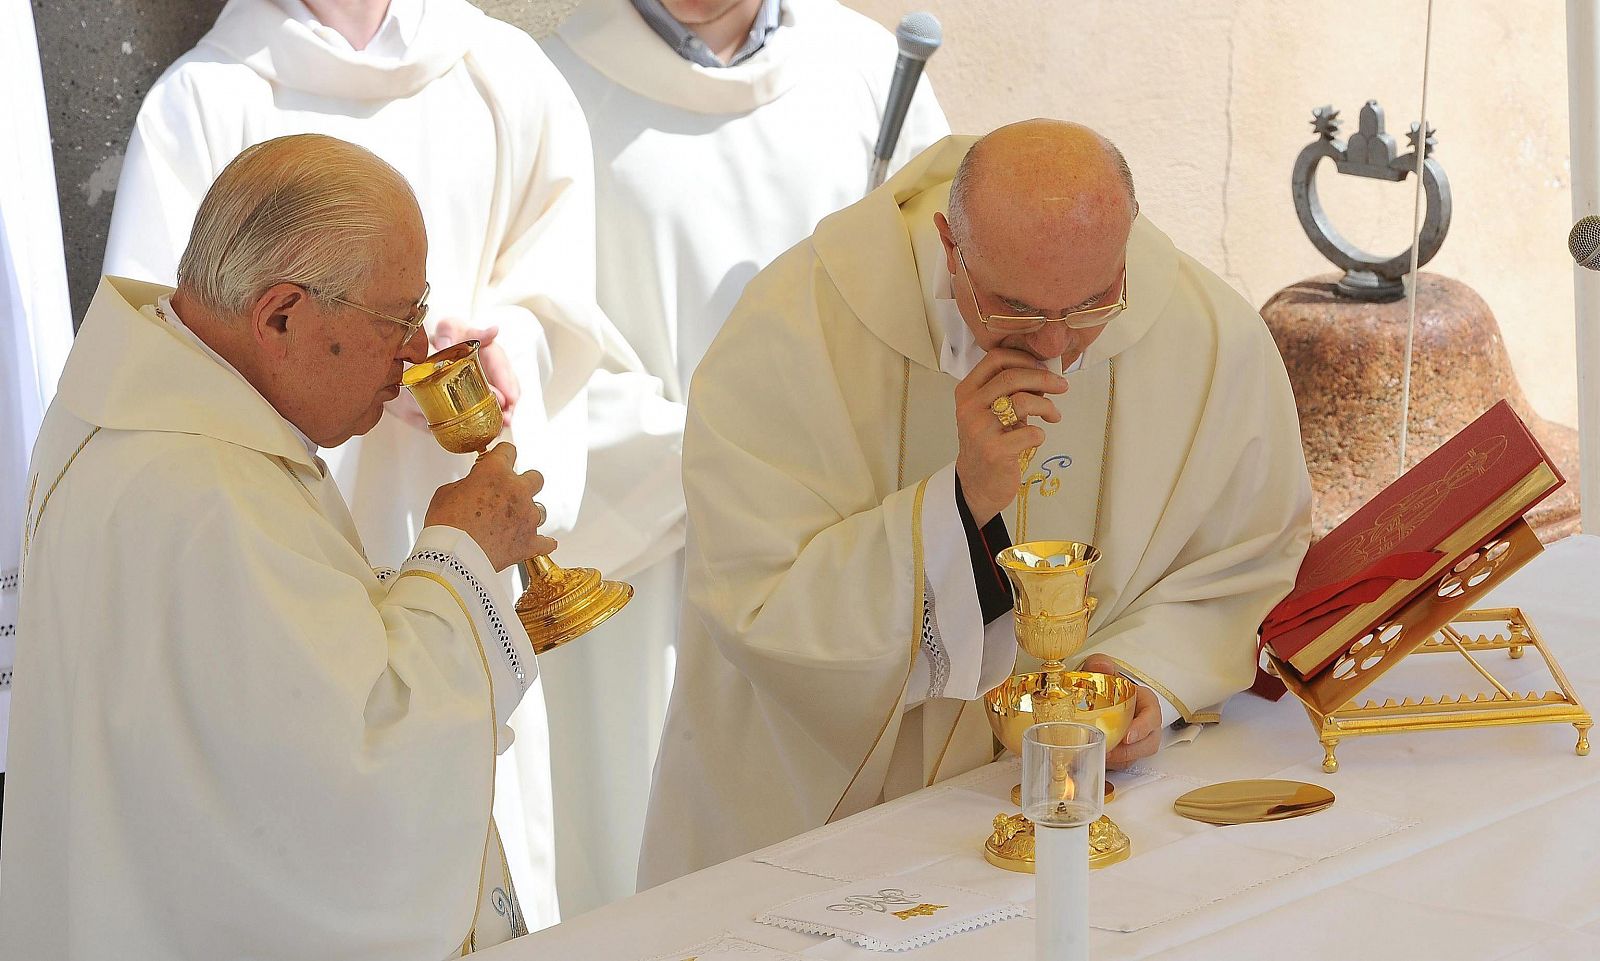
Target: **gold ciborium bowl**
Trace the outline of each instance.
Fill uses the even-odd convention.
[[[1105,733],[1107,745],[1113,747],[1121,743],[1135,713],[1135,683],[1125,677],[1091,672],[1064,672],[1056,674],[1047,686],[1047,671],[1014,675],[985,695],[986,714],[996,738],[1012,753],[1020,755],[1023,732],[1035,723],[1059,720],[1091,724]]]

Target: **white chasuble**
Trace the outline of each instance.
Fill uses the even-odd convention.
[[[646,796],[670,688],[681,598],[683,517],[680,453],[684,401],[691,375],[751,277],[811,231],[824,216],[861,198],[897,52],[894,39],[882,26],[830,0],[784,0],[780,25],[758,53],[732,68],[710,68],[682,59],[649,27],[629,0],[591,0],[541,43],[571,85],[587,117],[595,150],[599,302],[654,376],[662,380],[669,403],[639,404],[614,373],[599,372],[590,383],[591,460],[579,525],[562,543],[562,553],[632,580],[638,592],[629,607],[582,641],[546,658],[546,689],[553,717],[586,717],[584,740],[564,739],[553,748],[557,813],[562,825],[557,862],[564,913],[570,914],[633,893]],[[912,102],[892,164],[895,169],[949,131],[926,79]],[[628,712],[595,712],[593,692],[601,680]]]
[[[339,491],[301,436],[238,374],[156,309],[167,287],[107,279],[95,296],[41,430],[29,474],[16,692],[3,835],[0,935],[8,956],[63,959],[308,958],[436,961],[507,939],[524,930],[491,814],[496,754],[510,741],[506,722],[537,674],[533,653],[507,593],[481,549],[461,530],[434,526],[421,531],[399,570],[373,571]]]
[[[538,468],[547,480],[539,499],[549,510],[548,532],[562,539],[575,521],[585,476],[587,419],[584,386],[604,354],[628,365],[629,352],[594,302],[593,160],[582,112],[564,81],[529,36],[459,0],[414,0],[389,11],[407,22],[380,31],[380,40],[402,47],[403,56],[352,50],[332,30],[307,24],[305,8],[293,0],[229,0],[211,31],[162,75],[141,108],[123,168],[107,246],[106,273],[171,284],[199,202],[217,174],[245,147],[282,135],[315,131],[363,145],[400,170],[416,192],[428,235],[429,323],[451,316],[478,327],[497,326],[524,393],[509,422],[521,469]],[[394,564],[407,555],[434,490],[465,475],[472,458],[442,451],[427,432],[389,413],[372,432],[325,454],[374,563]],[[535,929],[557,921],[547,731],[542,688],[536,684],[513,723],[518,749],[502,759],[498,809],[513,868]],[[563,563],[588,560],[563,551]]]
[[[904,213],[947,185],[974,138],[953,136],[913,160],[881,190],[823,221],[812,238],[786,253],[754,280],[697,373],[684,440],[689,539],[681,662],[658,762],[640,878],[653,884],[792,836],[992,759],[995,747],[976,701],[1015,656],[1008,620],[946,618],[946,609],[977,608],[975,597],[955,598],[966,547],[954,504],[954,376],[941,369],[942,325],[929,312],[913,244],[921,229]],[[1096,339],[1072,374],[1074,419],[1051,429],[1036,461],[1089,448],[1098,459],[1106,409],[1095,395],[1116,375],[1093,592],[1099,599],[1086,651],[1107,654],[1167,698],[1185,720],[1202,720],[1253,679],[1256,630],[1264,613],[1288,591],[1309,539],[1310,493],[1289,379],[1258,313],[1141,216],[1128,244],[1129,307]],[[1031,498],[1029,537],[1087,536],[1099,483],[1072,466],[1055,496]],[[946,662],[951,676],[911,683],[932,659]]]

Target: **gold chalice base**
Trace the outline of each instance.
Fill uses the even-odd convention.
[[[545,557],[534,558],[534,574],[527,589],[515,605],[518,616],[528,634],[536,654],[541,654],[588,632],[624,607],[634,595],[632,586],[623,582],[607,580],[593,568],[560,568]]]
[[[1035,826],[1021,814],[1003,814],[995,816],[993,833],[984,842],[984,856],[989,863],[1004,870],[1031,874],[1035,872]],[[1089,825],[1089,865],[1091,869],[1099,869],[1125,860],[1131,853],[1131,843],[1125,834],[1105,815]]]

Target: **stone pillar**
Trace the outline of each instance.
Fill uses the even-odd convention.
[[[1340,273],[1308,279],[1277,292],[1261,310],[1283,357],[1294,389],[1314,495],[1314,535],[1320,538],[1397,477],[1402,369],[1409,311],[1405,299],[1378,303],[1352,300],[1335,292]],[[1546,543],[1578,531],[1578,439],[1575,430],[1543,420],[1532,409],[1516,380],[1496,321],[1485,302],[1466,284],[1436,274],[1420,273],[1411,377],[1411,408],[1406,467],[1414,465],[1500,399],[1507,399],[1547,451],[1568,483],[1528,514],[1530,523]]]

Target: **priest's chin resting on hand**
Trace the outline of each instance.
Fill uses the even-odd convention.
[[[496,571],[555,546],[538,532],[540,476],[515,473],[511,445],[494,447],[465,478],[436,492],[409,557],[375,571],[317,450],[370,430],[397,393],[403,367],[426,356],[426,239],[419,207],[404,177],[366,150],[329,137],[302,134],[251,146],[225,168],[202,201],[172,289],[107,276],[92,302],[41,430],[30,469],[3,847],[0,941],[16,958],[382,958],[433,961],[509,938],[523,929],[490,810],[496,755],[509,744],[506,721],[536,672],[534,654]]]
[[[832,216],[754,279],[695,375],[683,448],[689,539],[678,673],[654,781],[639,880],[647,886],[786,838],[991,761],[996,749],[980,698],[1017,668],[1009,586],[993,558],[1011,543],[1022,461],[1047,477],[1029,500],[1028,537],[1092,542],[1102,553],[1090,586],[1097,599],[1082,668],[1127,674],[1138,686],[1135,721],[1107,761],[1122,766],[1155,753],[1168,724],[1217,721],[1221,704],[1252,681],[1257,625],[1290,587],[1310,536],[1310,490],[1287,373],[1261,318],[1243,299],[1139,214],[1132,173],[1117,148],[1088,128],[1055,121],[1027,121],[976,139],[952,136],[921,153],[880,189]]]

